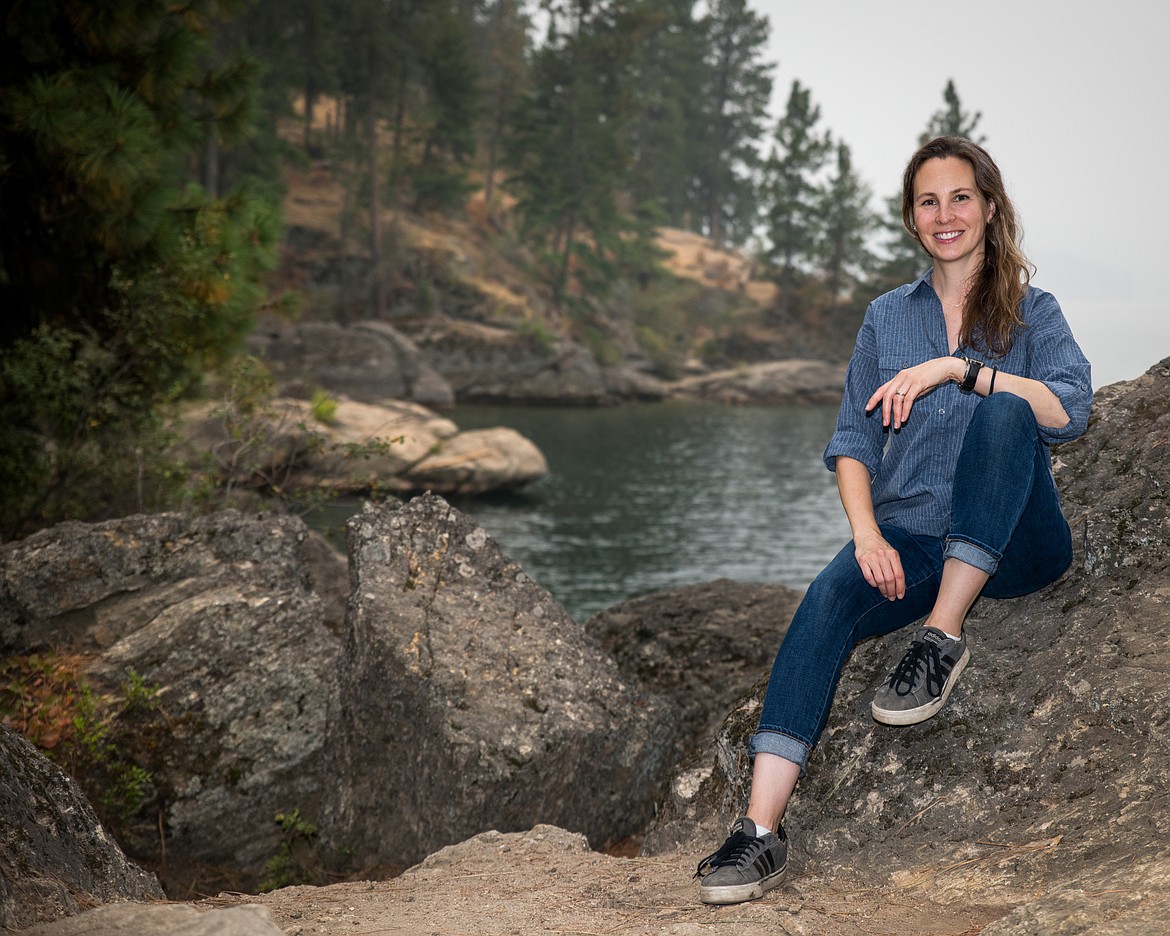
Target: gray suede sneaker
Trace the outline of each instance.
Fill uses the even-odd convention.
[[[760,897],[781,882],[787,866],[787,838],[782,827],[776,832],[758,836],[754,822],[747,817],[736,820],[729,835],[720,849],[700,861],[694,877],[700,877],[700,901],[710,904],[733,904]]]
[[[871,706],[873,718],[879,722],[890,725],[909,725],[927,720],[941,709],[970,658],[970,654],[964,637],[958,640],[949,637],[937,629],[920,625],[914,632],[910,647],[876,693]]]

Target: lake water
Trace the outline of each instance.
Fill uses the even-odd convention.
[[[464,406],[448,414],[463,429],[508,425],[531,439],[545,453],[551,472],[546,479],[512,495],[451,501],[474,517],[517,562],[579,621],[619,601],[655,590],[725,577],[743,581],[779,583],[803,589],[850,536],[837,495],[833,475],[824,468],[820,457],[833,427],[836,407],[729,407],[698,403],[669,402],[598,409]]]

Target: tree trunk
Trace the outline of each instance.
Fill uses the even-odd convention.
[[[563,246],[560,252],[561,256],[554,286],[554,311],[559,315],[562,309],[564,297],[567,287],[573,245],[575,236],[576,210],[572,209],[566,221]]]
[[[393,144],[390,177],[391,182],[393,207],[397,211],[400,205],[401,170],[402,142],[405,120],[406,98],[406,89],[409,75],[408,64],[404,56],[399,71],[396,96],[395,118],[393,132]]]
[[[496,164],[498,144],[503,132],[505,105],[505,96],[502,89],[497,96],[495,117],[488,143],[487,164],[485,171],[484,197],[486,214],[488,221],[494,223],[494,214],[492,201],[494,189],[494,177]]]
[[[377,128],[377,110],[378,64],[376,54],[372,54],[368,95],[367,118],[370,201],[370,211],[371,287],[370,294],[371,314],[374,319],[380,318],[384,305],[384,296],[382,270],[382,231]]]

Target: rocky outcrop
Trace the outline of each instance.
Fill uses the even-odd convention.
[[[118,825],[119,838],[135,859],[166,872],[168,886],[188,883],[213,864],[231,873],[235,887],[256,887],[284,843],[276,815],[296,812],[321,826],[325,855],[343,854],[362,866],[406,864],[477,829],[523,829],[547,818],[607,843],[642,828],[673,756],[675,722],[661,701],[622,682],[611,659],[467,517],[429,495],[398,509],[370,509],[352,522],[347,651],[343,657],[319,590],[337,592],[331,577],[344,572],[295,518],[249,518],[231,510],[197,520],[170,513],[92,524],[66,524],[0,548],[0,646],[13,653],[50,645],[68,646],[87,657],[82,676],[104,698],[117,698],[133,682],[158,689],[148,710],[115,722],[110,733],[119,759],[147,775],[146,801]]]
[[[498,402],[536,404],[603,405],[626,399],[661,399],[666,391],[655,379],[624,366],[602,367],[588,349],[568,339],[543,331],[524,332],[516,329],[437,316],[412,325],[412,337],[434,367],[449,381],[459,402]]]
[[[773,348],[761,362],[759,347],[741,349],[745,363],[735,368],[664,381],[648,372],[648,363],[633,337],[615,323],[606,338],[621,350],[619,363],[601,363],[587,347],[544,327],[518,328],[436,315],[401,321],[411,337],[385,322],[370,320],[346,326],[330,322],[291,323],[273,316],[264,316],[248,340],[248,349],[263,361],[273,375],[278,395],[308,401],[317,390],[365,404],[381,405],[390,400],[408,401],[440,409],[462,402],[579,405],[606,405],[626,401],[658,401],[672,396],[731,404],[836,403],[840,398],[845,365],[818,359],[794,358],[791,346]],[[848,349],[831,358],[835,360],[848,358]]]
[[[327,610],[312,587],[308,568],[324,570],[312,535],[296,517],[252,518],[228,511],[194,520],[175,513],[133,517],[97,524],[65,524],[0,547],[0,647],[11,653],[49,645],[70,645],[91,658],[83,676],[99,694],[124,695],[123,686],[137,677],[144,685],[158,687],[155,707],[114,728],[121,759],[151,775],[146,804],[120,829],[123,847],[139,862],[159,868],[165,851],[169,871],[176,876],[186,862],[228,865],[253,882],[263,878],[265,862],[279,851],[283,836],[275,815],[298,809],[309,818],[314,817],[322,781],[320,757],[327,697],[340,642],[326,624]]]
[[[947,707],[928,723],[897,729],[874,724],[867,711],[872,692],[905,639],[904,633],[862,644],[846,666],[828,725],[786,818],[792,841],[792,867],[829,874],[859,871],[874,882],[927,885],[939,900],[975,893],[1026,905],[987,931],[999,934],[1051,931],[1139,932],[1150,918],[1145,898],[1163,915],[1170,907],[1163,887],[1170,874],[1166,835],[1170,827],[1170,722],[1166,674],[1170,667],[1170,416],[1170,359],[1135,380],[1099,391],[1085,437],[1055,451],[1057,476],[1074,533],[1077,557],[1071,570],[1055,585],[1022,599],[978,603],[969,623],[974,657]],[[764,687],[763,682],[733,710],[705,755],[676,775],[660,821],[647,840],[648,851],[669,849],[682,842],[699,851],[722,837],[726,824],[743,809],[750,780],[745,741],[756,725]],[[1117,928],[1122,914],[1133,928]]]
[[[621,681],[612,663],[555,602],[510,560],[475,522],[434,496],[423,496],[396,510],[368,508],[348,524],[352,588],[345,648],[338,666],[339,694],[329,713],[325,771],[336,780],[325,791],[321,838],[327,852],[346,851],[357,866],[413,863],[436,849],[488,828],[511,832],[545,821],[587,834],[596,845],[623,838],[648,822],[659,785],[669,767],[674,741],[669,713],[660,701]]]
[[[335,322],[292,322],[270,315],[262,317],[248,339],[247,350],[263,361],[273,376],[277,394],[308,400],[319,389],[365,403],[378,403],[385,400],[408,400],[430,407],[444,408],[455,404],[453,388],[429,363],[410,339],[384,321],[362,321],[347,327]]]
[[[602,366],[587,348],[553,334],[525,334],[513,329],[479,323],[435,318],[411,327],[419,348],[452,385],[459,400],[465,402],[503,402],[537,404],[599,405],[631,400],[653,401],[673,397],[736,404],[836,403],[840,400],[845,366],[817,360],[795,359],[746,364],[733,369],[685,377],[671,382],[659,380],[629,362]]]
[[[107,834],[78,785],[21,736],[0,724],[0,929],[14,930],[57,918],[106,901],[163,899],[163,892],[156,878],[131,863]]]
[[[188,414],[188,448],[212,456],[214,471],[225,484],[278,489],[286,495],[324,490],[343,495],[389,492],[405,494],[429,491],[445,495],[474,494],[518,489],[545,476],[549,470],[544,456],[532,442],[513,429],[501,427],[461,432],[453,422],[417,404],[393,400],[375,404],[339,399],[327,422],[315,417],[310,402],[285,397],[272,402],[265,412],[255,416],[246,434],[228,422],[213,404]]]
[[[624,677],[668,699],[681,730],[679,758],[707,744],[731,707],[758,681],[761,673],[768,670],[802,593],[781,585],[745,583],[724,579],[661,591],[622,602],[593,616],[584,626],[614,658]]]
[[[743,365],[733,369],[683,378],[669,385],[673,396],[706,400],[727,404],[839,403],[844,382],[845,366],[817,360],[794,359]]]

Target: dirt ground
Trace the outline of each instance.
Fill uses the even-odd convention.
[[[891,936],[918,933],[934,936],[972,936],[1010,909],[1004,906],[982,906],[953,898],[944,906],[927,901],[923,888],[912,886],[875,887],[809,874],[795,874],[760,900],[728,907],[708,907],[699,902],[693,855],[679,855],[666,858],[618,858],[589,851],[582,837],[544,825],[526,833],[488,833],[442,851],[397,878],[382,882],[345,883],[323,887],[292,887],[261,896],[223,894],[202,904],[208,908],[253,903],[267,907],[274,922],[290,936],[391,936],[466,936],[527,936],[534,933],[585,936],[757,936],[761,932],[837,936]]]

